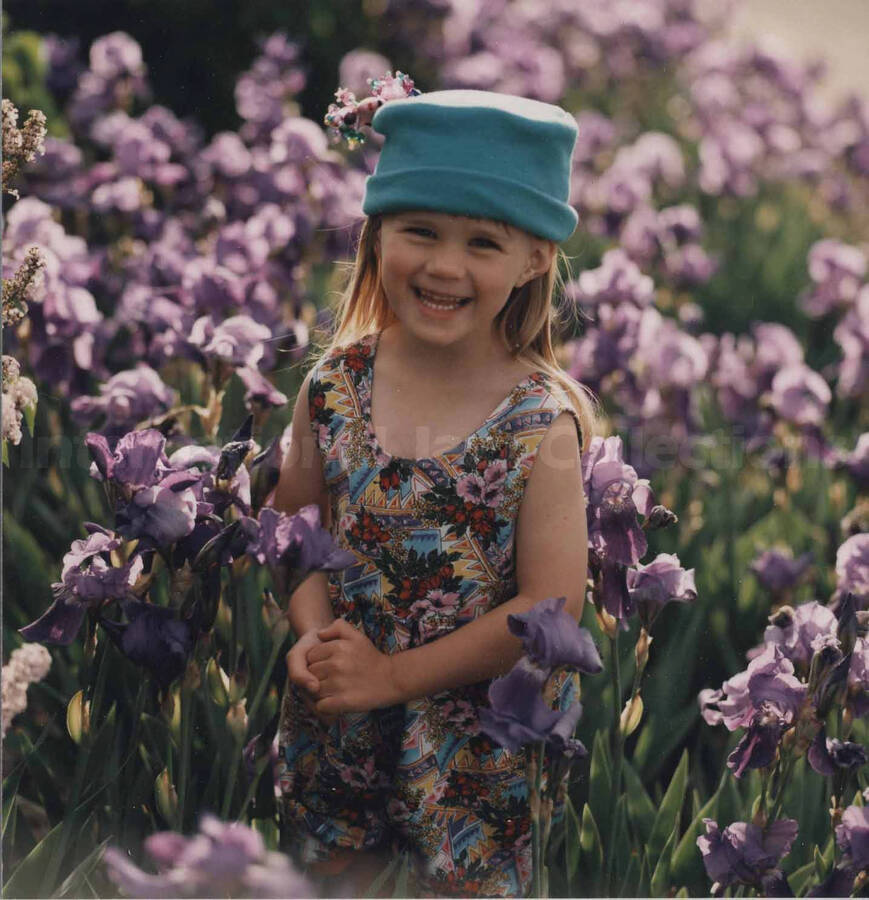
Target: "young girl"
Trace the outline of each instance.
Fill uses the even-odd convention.
[[[558,275],[557,242],[570,236],[578,218],[567,202],[576,122],[559,107],[507,95],[465,90],[424,94],[383,104],[371,123],[385,138],[375,174],[368,179],[363,209],[366,214],[351,284],[340,306],[335,336],[300,388],[292,425],[292,442],[277,490],[275,505],[288,512],[317,502],[325,525],[358,562],[342,572],[312,575],[290,599],[289,616],[297,640],[288,656],[289,688],[284,699],[279,737],[283,815],[306,864],[364,890],[397,849],[409,850],[416,864],[416,892],[424,896],[520,896],[530,881],[530,831],[524,753],[510,754],[481,733],[477,716],[492,678],[506,673],[521,655],[521,644],[507,629],[507,618],[551,596],[567,596],[567,610],[580,617],[587,575],[587,536],[579,452],[594,430],[594,406],[582,387],[561,372],[551,344],[552,294]],[[576,676],[561,676],[551,688],[561,707],[575,699]]]

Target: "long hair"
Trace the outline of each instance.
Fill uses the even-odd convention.
[[[565,323],[563,308],[555,305],[555,298],[562,296],[563,281],[560,268],[568,263],[564,252],[559,248],[548,271],[513,291],[495,321],[499,336],[513,358],[526,362],[548,375],[562,390],[568,403],[577,415],[583,436],[583,451],[598,431],[602,416],[599,403],[591,390],[567,374],[560,365],[553,341],[553,330],[557,333]],[[335,309],[335,327],[330,335],[314,335],[314,363],[337,350],[353,344],[367,335],[382,330],[396,321],[382,287],[376,248],[380,227],[380,216],[370,216],[364,223],[359,238],[356,255],[347,283]]]

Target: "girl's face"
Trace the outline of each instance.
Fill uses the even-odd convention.
[[[494,319],[504,306],[513,290],[549,270],[556,245],[503,223],[428,211],[411,211],[385,215],[382,220],[378,249],[382,285],[391,309],[403,326],[415,337],[427,343],[449,346],[464,344],[470,350],[490,350],[495,347]]]

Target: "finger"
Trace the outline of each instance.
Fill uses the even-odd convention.
[[[322,661],[329,658],[334,653],[334,647],[321,643],[316,645],[315,645],[308,650],[305,658],[309,666],[312,662]]]
[[[309,668],[309,673],[318,680],[318,686],[321,686],[322,681],[327,677],[330,671],[330,665],[326,662],[312,664]]]
[[[305,665],[295,660],[289,663],[288,668],[288,675],[291,682],[302,687],[307,689],[316,694],[319,690],[320,685],[317,677],[311,673]]]

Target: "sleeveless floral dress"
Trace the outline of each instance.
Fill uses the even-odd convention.
[[[520,503],[540,445],[552,420],[571,408],[546,373],[533,373],[515,386],[475,432],[453,448],[431,458],[414,460],[389,455],[379,446],[371,421],[372,376],[379,335],[375,333],[320,360],[310,381],[309,410],[331,500],[333,532],[338,544],[356,554],[357,564],[329,576],[329,591],[334,614],[363,630],[380,651],[391,654],[437,639],[516,595],[515,528]],[[300,857],[306,862],[327,858],[332,848],[370,849],[385,846],[408,849],[416,861],[419,896],[521,896],[530,882],[530,827],[524,751],[512,755],[480,732],[477,710],[487,704],[488,680],[385,709],[341,716],[329,727],[307,712],[296,687],[289,684],[283,702],[279,733],[282,816]],[[549,702],[563,709],[578,697],[578,675],[561,671],[549,681]]]

